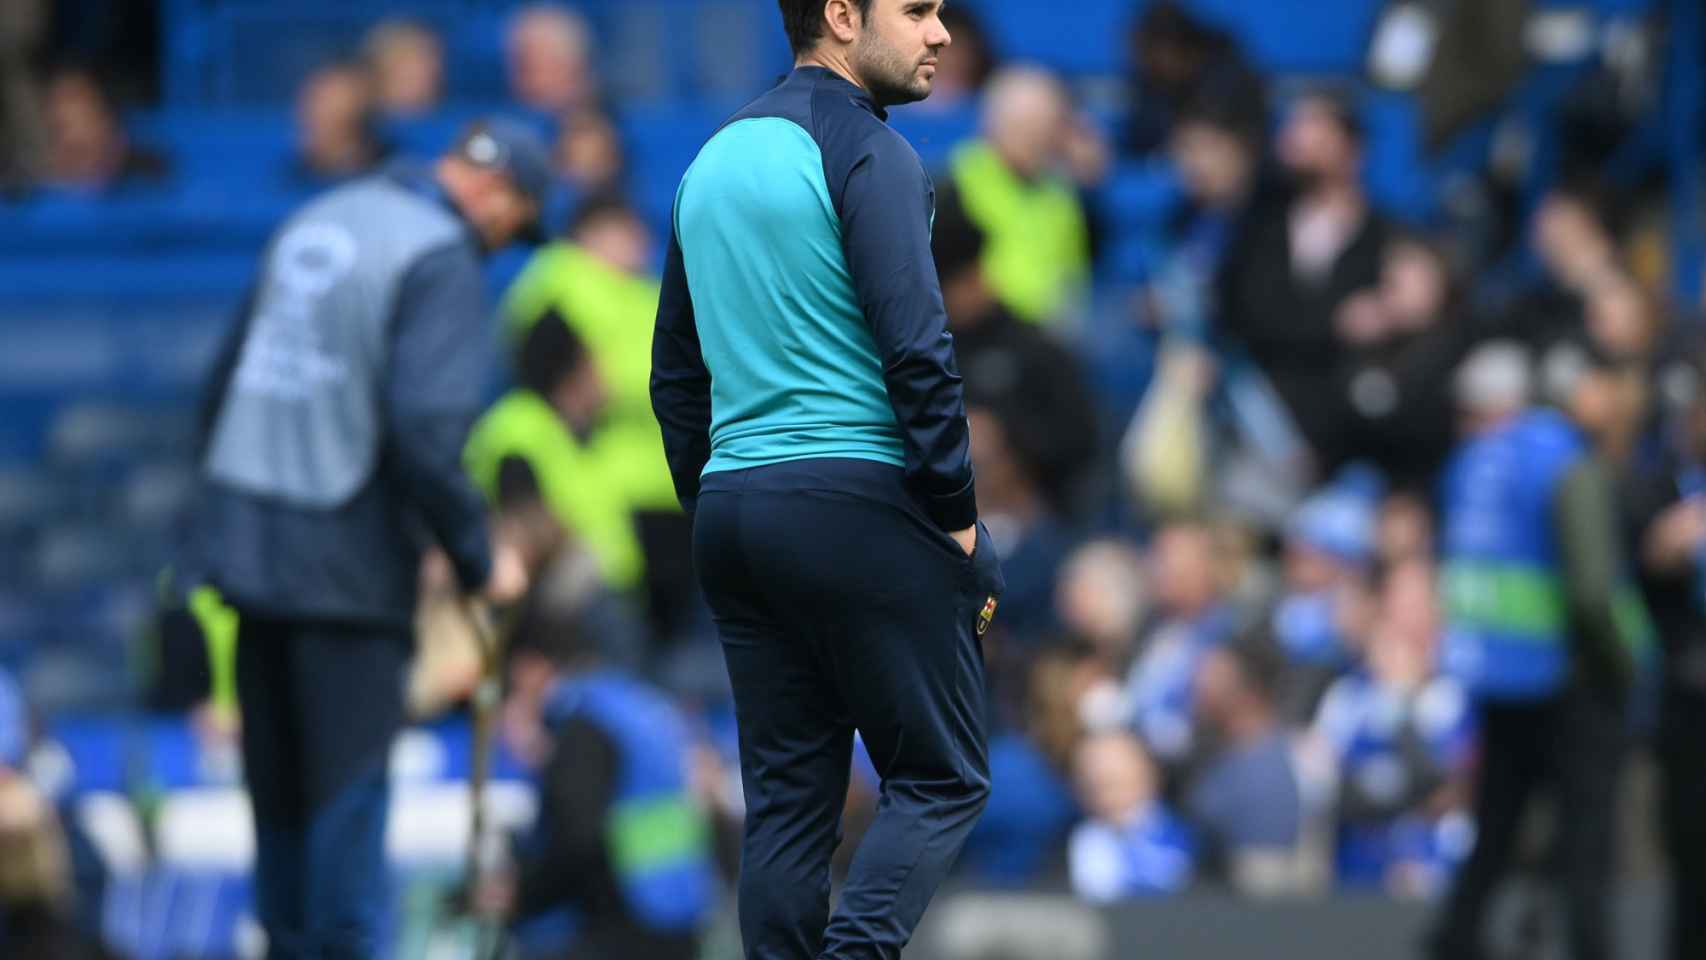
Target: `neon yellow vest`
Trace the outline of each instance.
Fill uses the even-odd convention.
[[[240,622],[237,612],[225,603],[217,589],[207,584],[190,591],[187,608],[201,629],[209,660],[211,681],[210,702],[214,709],[225,715],[235,714],[238,704],[236,678],[236,647]]]
[[[547,309],[554,306],[588,347],[610,391],[609,421],[596,432],[589,443],[616,474],[633,510],[674,512],[679,508],[650,399],[651,344],[661,284],[656,279],[627,275],[572,244],[555,243],[538,251],[506,295],[505,310],[511,334],[518,342]]]
[[[1088,229],[1074,189],[1068,182],[1051,176],[1030,183],[1016,176],[988,145],[979,140],[958,149],[952,157],[951,174],[969,219],[985,232],[987,239],[982,259],[987,281],[999,300],[1018,317],[1032,323],[1050,323],[1077,296],[1090,273]]]
[[[531,391],[517,389],[506,395],[475,425],[464,453],[464,466],[476,484],[495,502],[500,464],[510,456],[520,457],[530,465],[546,504],[565,530],[593,554],[607,583],[624,591],[639,585],[645,565],[621,483],[596,452],[580,444],[545,400]]]

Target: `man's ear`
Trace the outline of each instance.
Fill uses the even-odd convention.
[[[828,26],[829,35],[842,44],[851,44],[857,39],[858,33],[863,26],[863,20],[855,0],[827,0],[824,11]]]

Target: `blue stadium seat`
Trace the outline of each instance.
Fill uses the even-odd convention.
[[[1104,280],[1113,284],[1135,285],[1145,282],[1158,263],[1165,237],[1165,230],[1181,199],[1179,182],[1171,167],[1159,162],[1123,163],[1114,169],[1092,198],[1110,234],[1099,265]]]
[[[156,538],[165,533],[178,521],[196,488],[197,475],[187,455],[138,464],[124,479],[122,487],[117,493],[119,504],[118,514],[127,531],[127,536]]]
[[[1264,70],[1284,74],[1360,74],[1375,24],[1388,0],[1187,0],[1187,6],[1236,37],[1252,60]]]
[[[1127,37],[1140,5],[1126,0],[1082,0],[1062,3],[1044,0],[967,0],[966,6],[975,11],[991,38],[997,53],[1002,59],[1040,62],[1073,75],[1085,76],[1121,74],[1127,67]]]
[[[49,588],[73,587],[116,580],[132,572],[130,545],[117,543],[111,529],[104,525],[75,524],[54,525],[41,533],[36,543],[32,563],[35,579]]]
[[[33,653],[42,633],[42,611],[33,593],[11,592],[22,588],[23,578],[19,571],[12,569],[0,583],[8,584],[8,590],[0,592],[0,669],[5,669],[15,677],[21,676],[26,657]],[[21,541],[15,541],[11,549],[21,549]]]
[[[128,255],[66,257],[62,255],[16,255],[0,258],[0,290],[5,290],[7,297],[21,300],[94,302],[123,307],[164,294],[181,299],[187,297],[227,297],[235,301],[252,280],[255,269],[254,251],[197,252],[193,255],[136,251]]]
[[[421,158],[435,157],[452,145],[467,126],[491,111],[477,105],[444,109],[424,116],[387,119],[383,127],[383,136],[396,151],[404,155]]]
[[[193,439],[194,421],[187,409],[140,409],[131,405],[118,405],[97,401],[69,404],[57,414],[50,429],[48,459],[57,465],[74,466],[110,463],[130,463],[140,458],[187,451]]]
[[[0,532],[32,531],[38,529],[46,520],[64,511],[68,503],[68,492],[56,483],[52,471],[29,465],[0,470]]]
[[[251,955],[248,951],[257,946],[253,913],[253,891],[247,872],[188,870],[162,864],[133,875],[118,877],[111,883],[102,906],[103,935],[108,944],[134,960],[176,960],[183,957],[230,958]]]

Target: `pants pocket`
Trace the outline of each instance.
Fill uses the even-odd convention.
[[[1005,581],[999,557],[988,531],[982,522],[978,521],[976,525],[976,545],[974,551],[967,559],[974,577],[974,583],[979,591],[993,596],[997,598],[1005,592]]]

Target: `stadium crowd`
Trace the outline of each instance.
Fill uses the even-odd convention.
[[[1611,525],[1595,544],[1615,581],[1640,587],[1623,656],[1577,666],[1628,719],[1589,775],[1622,784],[1626,770],[1662,759],[1667,792],[1578,828],[1611,834],[1624,817],[1646,822],[1680,877],[1706,869],[1706,838],[1686,810],[1703,802],[1697,734],[1706,727],[1706,503],[1706,345],[1698,341],[1703,305],[1674,296],[1661,175],[1612,179],[1609,162],[1652,105],[1605,102],[1606,69],[1550,118],[1562,148],[1552,171],[1528,170],[1517,147],[1492,149],[1420,209],[1388,210],[1367,188],[1369,132],[1353,85],[1273,82],[1228,34],[1169,0],[1155,0],[1133,22],[1130,78],[1118,111],[1093,111],[1047,66],[1009,62],[969,4],[946,9],[952,33],[927,111],[976,106],[979,127],[938,170],[934,255],[967,393],[982,516],[1000,553],[1009,587],[984,641],[993,691],[993,798],[959,868],[967,885],[1018,889],[1060,885],[1097,904],[1218,885],[1255,897],[1377,890],[1397,898],[1443,898],[1476,844],[1475,794],[1491,761],[1478,696],[1447,658],[1450,625],[1467,603],[1448,556],[1454,487],[1447,476],[1477,439],[1514,422],[1547,417],[1600,469]],[[693,581],[690,522],[676,505],[647,391],[661,239],[631,191],[630,162],[590,26],[571,8],[541,4],[515,13],[503,41],[510,106],[553,132],[557,185],[550,209],[551,241],[500,278],[506,388],[470,435],[465,465],[533,566],[536,589],[513,618],[499,731],[506,749],[541,778],[542,818],[571,817],[598,785],[553,761],[548,702],[555,682],[598,665],[625,670],[666,693],[691,722],[694,791],[728,870],[741,813],[732,716],[716,634]],[[59,192],[100,200],[173,178],[173,145],[130,140],[111,76],[72,60],[41,69],[38,24],[0,17],[0,187],[16,206]],[[296,150],[277,175],[306,190],[338,184],[403,158],[381,119],[430,115],[456,86],[441,36],[422,20],[388,19],[302,81],[294,107]],[[26,785],[42,750],[17,684],[0,668],[0,925],[15,930],[69,903],[77,843],[26,841],[55,816]],[[195,711],[197,736],[228,745],[237,720],[218,601],[184,584],[162,617],[153,705]],[[422,720],[463,708],[480,668],[442,561],[424,569],[419,649],[409,697]],[[1114,170],[1136,166],[1171,185],[1163,230],[1135,241],[1095,198]],[[573,894],[576,847],[545,867],[528,864],[481,894],[491,911],[529,910]],[[1141,283],[1108,283],[1108,251],[1152,239]],[[1486,86],[1459,96],[1499,99],[1515,81],[1442,40]],[[848,848],[878,797],[868,770],[848,795]]]

